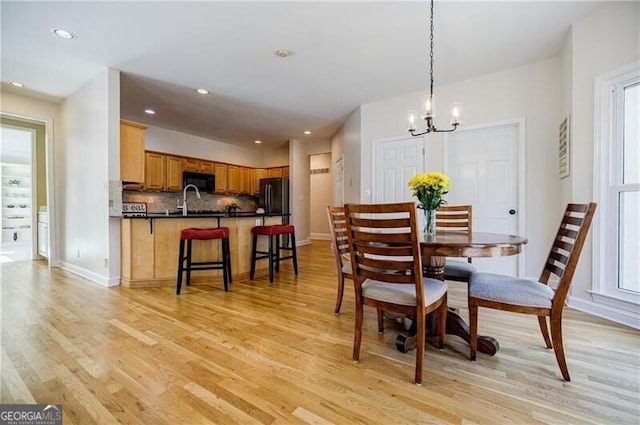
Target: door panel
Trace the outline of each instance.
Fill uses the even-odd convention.
[[[447,136],[446,145],[445,171],[451,178],[453,188],[446,198],[449,204],[473,204],[473,231],[497,233],[519,234],[517,215],[508,214],[510,209],[518,210],[518,186],[519,176],[518,169],[519,127],[517,123],[464,131],[459,130]],[[474,264],[482,271],[517,275],[518,256],[498,258],[474,259]]]
[[[408,181],[417,173],[424,172],[424,138],[408,138],[399,140],[374,142],[373,174],[375,185],[372,197],[372,202],[398,202],[412,200],[411,192],[408,186]]]

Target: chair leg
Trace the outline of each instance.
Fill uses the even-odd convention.
[[[378,333],[381,334],[384,332],[384,312],[381,308],[377,309],[377,319],[378,329]]]
[[[274,250],[275,258],[275,272],[279,272],[280,270],[280,261],[281,255],[280,257],[281,251],[281,237],[280,235],[276,235],[275,237],[274,235],[275,243],[275,252]]]
[[[538,316],[538,320],[541,331],[547,348],[552,348],[552,344],[550,339],[545,316]]]
[[[176,295],[179,295],[181,291],[184,263],[183,265],[184,259],[184,240],[182,239],[180,240],[179,251],[179,259],[177,276],[177,280]]]
[[[415,384],[421,387],[422,383],[422,377],[424,357],[425,341],[424,337],[426,330],[426,316],[419,317],[418,314],[415,319],[417,325],[417,329],[416,329],[418,337],[416,339],[416,354],[415,377]]]
[[[354,361],[359,362],[360,351],[362,338],[363,314],[363,304],[358,304],[360,305],[356,305],[355,312],[355,319],[354,340],[353,353],[352,357]]]
[[[478,327],[478,305],[469,300],[468,304],[469,314],[470,340],[469,339],[470,351],[470,360],[475,362],[476,358],[477,345]]]
[[[190,286],[191,269],[192,265],[192,240],[188,238],[187,243],[187,260],[186,281],[186,286]]]
[[[269,279],[270,283],[273,283],[274,267],[274,251],[273,240],[273,236],[268,236],[268,247],[269,275]]]
[[[254,234],[252,238],[252,248],[251,259],[250,276],[250,280],[254,279],[256,263],[256,262],[257,240],[258,236]]]
[[[550,318],[551,334],[553,345],[554,352],[563,377],[565,381],[570,382],[570,377],[567,366],[564,353],[562,335],[562,318],[560,317],[557,318],[552,315]]]
[[[298,275],[297,251],[296,246],[295,234],[291,233],[291,241],[292,257],[295,275]]]
[[[338,281],[337,296],[335,308],[334,312],[335,314],[339,314],[341,309],[342,299],[343,301],[344,287],[344,276],[340,271],[338,274]]]
[[[228,259],[229,255],[228,254],[229,248],[228,243],[228,239],[224,238],[221,241],[221,250],[222,248],[221,256],[223,275],[224,292],[227,292],[229,288],[228,287],[230,277],[229,274]]]
[[[232,272],[231,264],[230,247],[230,243],[228,238],[223,239],[223,240],[226,244],[227,251],[226,249],[227,254],[225,260],[224,259],[227,269],[228,275],[228,279],[229,283],[233,283]]]

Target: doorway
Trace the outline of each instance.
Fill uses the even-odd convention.
[[[36,227],[34,208],[36,207],[35,196],[37,183],[33,177],[33,155],[36,139],[35,130],[11,126],[2,124],[0,139],[0,174],[2,194],[2,236],[0,248],[0,262],[31,260],[35,252],[34,243],[36,239],[34,231]]]

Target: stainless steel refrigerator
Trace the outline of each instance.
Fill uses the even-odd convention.
[[[282,224],[289,224],[289,218],[289,179],[287,178],[275,177],[277,178],[265,178],[260,180],[260,193],[259,206],[265,209],[265,214],[283,214],[282,219]],[[290,246],[289,235],[285,235],[283,242],[285,246]]]

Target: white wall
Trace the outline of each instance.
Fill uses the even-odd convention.
[[[290,153],[290,148],[291,142],[289,142],[283,146],[279,148],[261,150],[261,162],[258,166],[266,168],[271,167],[290,166],[294,165],[289,161],[291,160]]]
[[[291,223],[295,225],[295,234],[297,244],[304,244],[309,243],[310,239],[309,220],[309,187],[310,183],[309,174],[309,158],[305,143],[297,140],[290,140],[289,144],[290,182],[290,189]]]
[[[61,106],[61,132],[56,151],[55,165],[57,180],[55,195],[59,206],[60,216],[60,265],[93,281],[105,285],[118,285],[118,276],[110,276],[109,265],[112,253],[109,252],[110,234],[108,210],[109,154],[111,145],[118,143],[118,132],[117,119],[110,119],[110,72],[106,69],[66,99]]]
[[[54,190],[55,186],[55,171],[54,166],[56,154],[55,149],[58,142],[53,137],[59,133],[60,122],[59,117],[59,103],[30,98],[3,91],[0,94],[2,101],[0,102],[1,112],[11,116],[42,121],[45,125],[47,173],[46,179],[47,189],[47,202],[49,214],[49,266],[58,266],[58,254],[59,250],[57,242],[60,234],[58,223],[60,216],[57,207]]]
[[[146,149],[180,155],[206,159],[257,168],[262,166],[262,155],[260,150],[239,147],[217,141],[157,127],[149,127],[146,132],[145,143]],[[288,165],[288,156],[285,163],[279,165]]]
[[[572,59],[571,82],[572,86],[570,103],[572,116],[571,175],[569,178],[570,192],[561,202],[584,202],[593,200],[594,140],[594,78],[600,75],[640,59],[640,2],[617,2],[599,7],[574,24],[572,31],[572,42],[569,53]],[[590,235],[585,246],[575,275],[570,298],[570,305],[584,310],[606,315],[599,307],[594,305],[589,291],[592,284],[592,239]],[[595,221],[600,216],[596,210]]]
[[[364,158],[361,157],[361,145],[365,143],[362,137],[361,120],[361,109],[359,108],[352,112],[349,116],[345,123],[337,133],[331,138],[332,169],[338,159],[343,156],[345,165],[344,170],[344,203],[357,202],[361,201],[360,193],[361,183],[361,169]]]
[[[524,229],[519,231],[530,240],[525,249],[525,276],[538,277],[561,216],[558,168],[558,126],[561,120],[561,65],[559,57],[459,82],[436,87],[437,105],[437,124],[445,128],[449,122],[448,111],[451,102],[463,102],[463,126],[472,126],[518,118],[526,118],[526,179],[525,200],[527,221]],[[372,179],[372,169],[371,144],[373,140],[406,136],[406,110],[418,107],[423,92],[415,92],[384,101],[362,105],[361,183],[360,200],[368,202],[367,191],[371,189]],[[443,134],[430,134],[426,136],[428,170],[443,170]],[[352,165],[344,161],[348,168]]]

